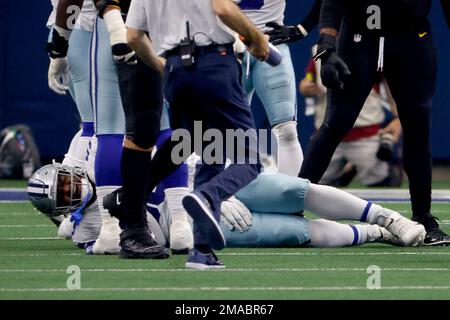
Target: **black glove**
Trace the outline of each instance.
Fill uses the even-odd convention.
[[[335,45],[336,47],[336,37],[326,34],[322,34],[319,40],[317,53],[314,59],[321,59],[322,63],[321,68],[321,76],[323,85],[330,89],[337,89],[335,88],[343,89],[344,85],[343,81],[343,77],[351,74],[350,70],[344,61],[337,55]]]
[[[305,35],[302,32],[297,26],[282,26],[274,22],[270,22],[266,24],[266,26],[274,29],[265,33],[269,36],[269,41],[274,45],[278,45],[284,43],[294,42],[303,39]]]
[[[46,52],[48,52],[50,57],[54,59],[59,58],[63,58],[67,56],[68,49],[69,45],[67,40],[59,34],[57,30],[53,29],[51,42],[47,43],[46,48]]]
[[[128,45],[128,44],[123,43],[119,43],[112,46],[112,52],[114,60],[118,63],[126,63],[130,65],[136,65],[137,63],[137,57],[135,53]]]

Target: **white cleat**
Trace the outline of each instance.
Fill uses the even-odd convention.
[[[102,228],[99,237],[93,246],[92,251],[93,255],[118,255],[121,249],[119,244],[120,242],[120,236],[121,230],[118,224],[118,220],[115,218],[107,218],[103,220]]]
[[[381,227],[377,225],[370,225],[368,226],[367,237],[367,242],[373,242],[390,244],[396,246],[403,246],[403,244],[401,240],[396,236],[395,236],[385,228]]]
[[[384,225],[382,226],[388,230],[393,236],[398,238],[399,244],[405,246],[418,246],[422,245],[426,235],[426,232],[424,226],[402,216],[398,213],[389,209],[385,209],[387,215],[384,220]]]
[[[193,248],[193,233],[190,225],[188,221],[178,220],[172,220],[170,227],[170,248],[173,254],[187,254],[189,250]]]

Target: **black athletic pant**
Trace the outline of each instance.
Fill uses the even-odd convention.
[[[429,137],[431,113],[431,99],[434,94],[437,70],[436,52],[431,32],[424,34],[415,33],[389,36],[385,37],[384,74],[398,108],[399,116],[403,128],[404,138],[403,157],[405,170],[408,175],[412,206],[413,216],[417,218],[424,217],[430,212],[431,198],[431,168],[432,164]],[[367,97],[371,90],[378,76],[379,37],[372,35],[364,35],[360,38],[355,36],[350,27],[344,23],[339,40],[338,53],[348,65],[352,73],[345,81],[345,88],[341,90],[330,90],[328,97],[328,104],[324,122],[309,144],[299,177],[310,179],[314,184],[319,181],[326,169],[337,146],[353,126]]]

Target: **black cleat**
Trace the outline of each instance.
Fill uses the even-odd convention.
[[[164,259],[169,257],[168,250],[164,247],[158,244],[150,230],[146,227],[135,227],[131,228],[128,228],[122,231],[120,235],[120,244],[121,250],[119,254],[120,258],[131,259]]]
[[[412,220],[420,223],[424,225],[427,233],[425,237],[423,245],[428,246],[446,246],[450,245],[450,237],[439,228],[439,224],[436,220],[437,218],[429,214],[424,217],[425,218],[419,217],[413,217]]]
[[[450,237],[441,230],[439,229],[441,228],[437,228],[427,232],[426,236],[424,240],[424,244],[422,245],[431,246],[449,246],[450,244]]]

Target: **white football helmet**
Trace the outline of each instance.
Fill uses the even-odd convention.
[[[47,165],[37,170],[28,181],[27,192],[30,200],[35,208],[49,217],[53,217],[72,212],[81,206],[86,197],[93,194],[93,187],[90,182],[85,171],[78,167],[72,167],[54,162],[53,164]]]

